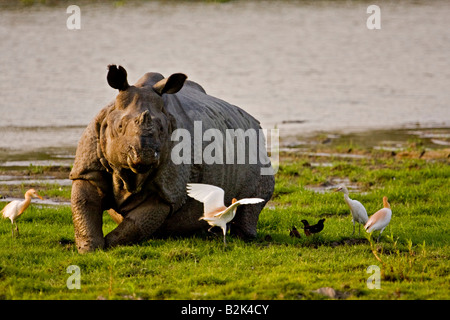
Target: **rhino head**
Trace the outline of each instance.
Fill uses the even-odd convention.
[[[112,106],[100,125],[100,144],[101,162],[108,171],[119,173],[126,188],[131,192],[136,191],[137,187],[134,182],[131,188],[126,178],[133,174],[146,176],[158,168],[170,140],[171,128],[170,118],[165,109],[162,95],[176,93],[181,89],[187,77],[183,74],[174,74],[168,78],[157,81],[140,81],[134,86],[128,84],[126,70],[121,66],[109,65],[108,70],[107,81],[112,88],[120,90]]]

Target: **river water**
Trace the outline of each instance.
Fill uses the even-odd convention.
[[[86,1],[78,1],[81,17],[79,30],[68,30],[66,22],[71,14],[66,12],[67,5],[41,6],[2,8],[0,13],[0,150],[2,154],[38,151],[60,154],[72,154],[83,129],[102,107],[113,99],[117,93],[106,82],[106,66],[111,63],[123,65],[127,69],[129,82],[133,83],[147,71],[156,71],[166,76],[176,72],[186,73],[190,79],[201,84],[208,93],[241,107],[260,120],[264,128],[279,128],[281,136],[300,135],[318,131],[342,131],[419,126],[445,127],[450,125],[450,18],[450,3],[446,1],[413,1],[377,2],[381,10],[381,30],[369,30],[366,25],[368,2],[328,1],[234,1],[223,3],[172,1],[135,1],[91,4]]]

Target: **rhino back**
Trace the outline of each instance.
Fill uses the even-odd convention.
[[[202,121],[202,125],[204,130],[213,128],[221,130],[241,128],[245,130],[251,128],[258,130],[261,124],[252,116],[240,108],[220,99],[207,94],[201,86],[194,82],[187,80],[185,86],[175,95],[166,95],[162,97],[165,99],[165,104],[167,111],[173,115],[177,121],[178,127],[193,130],[194,121]]]
[[[226,129],[240,129],[244,130],[253,129],[258,137],[262,134],[259,122],[245,111],[222,100],[206,94],[202,88],[195,83],[187,82],[183,88],[176,95],[164,95],[165,106],[167,111],[175,118],[178,129],[187,129],[191,134],[191,143],[194,144],[194,122],[201,121],[202,137],[204,132],[209,129],[217,129],[222,133],[223,141],[223,163],[205,164],[203,160],[202,163],[195,163],[194,158],[195,151],[192,145],[191,164],[170,165],[172,173],[177,172],[180,178],[177,182],[181,184],[180,188],[183,192],[177,207],[186,201],[185,186],[188,182],[206,183],[218,186],[225,190],[225,203],[230,202],[233,197],[249,197],[256,196],[261,178],[261,167],[270,165],[264,145],[256,147],[264,149],[256,153],[265,156],[262,164],[259,156],[256,163],[249,163],[248,154],[249,146],[247,140],[245,147],[246,152],[244,164],[230,163],[226,161],[226,153],[231,151],[226,149]],[[202,141],[202,150],[212,142],[210,141]],[[234,151],[236,156],[236,148]]]

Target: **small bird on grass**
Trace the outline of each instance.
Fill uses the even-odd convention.
[[[237,207],[240,205],[261,203],[265,199],[257,198],[246,198],[239,200],[233,198],[230,206],[226,207],[224,204],[224,190],[219,187],[207,184],[189,183],[187,186],[187,192],[189,196],[204,204],[204,215],[198,220],[205,220],[211,227],[207,230],[209,231],[216,226],[222,227],[224,246],[226,246],[226,240],[227,224],[233,220],[235,216]]]
[[[15,200],[6,205],[0,212],[5,219],[8,218],[11,220],[12,226],[12,237],[14,237],[14,231],[16,231],[19,237],[19,231],[18,226],[15,220],[27,209],[31,202],[32,197],[37,198],[44,199],[39,195],[37,193],[35,189],[29,189],[25,194],[25,200],[21,201],[19,200]],[[15,229],[13,228],[15,224]]]
[[[296,227],[294,226],[293,226],[289,234],[291,237],[300,238],[301,236]]]
[[[378,242],[383,231],[389,223],[391,219],[392,213],[392,211],[390,205],[386,196],[384,196],[383,199],[383,205],[385,207],[381,209],[372,215],[364,226],[366,232],[370,233],[377,230],[380,230],[379,237],[378,235],[377,242]]]
[[[322,231],[324,227],[325,218],[321,219],[320,219],[317,224],[313,225],[309,225],[308,221],[306,220],[302,220],[303,225],[304,223],[304,229],[303,227],[306,236],[309,236],[313,234],[318,233]]]
[[[310,226],[308,221],[304,219],[300,221],[302,222],[304,226],[303,230],[304,228],[304,232],[306,236],[310,236],[311,234],[309,230],[308,229],[309,225]]]
[[[344,199],[350,209],[352,216],[353,227],[353,231],[352,236],[355,232],[355,222],[359,222],[359,236],[360,234],[360,228],[361,224],[364,225],[366,224],[369,218],[367,212],[365,208],[359,201],[350,199],[349,197],[349,193],[348,189],[344,186],[340,186],[334,191],[336,192],[340,192],[344,193]]]

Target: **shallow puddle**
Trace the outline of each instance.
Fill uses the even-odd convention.
[[[391,130],[389,129],[350,133],[317,133],[315,136],[311,134],[308,138],[291,136],[283,138],[280,144],[280,151],[302,155],[322,157],[351,158],[361,159],[369,157],[364,155],[350,153],[351,150],[357,148],[364,150],[377,150],[397,152],[410,148],[419,148],[425,150],[444,148],[450,145],[450,128],[431,128],[429,129],[405,129]],[[335,147],[348,148],[349,153],[331,153],[320,150]],[[312,149],[317,149],[317,152],[311,152]]]
[[[449,141],[445,141],[436,139],[431,139],[431,142],[437,145],[450,146],[450,142]]]
[[[294,148],[280,148],[281,153],[282,152],[293,153],[295,154],[308,156],[315,157],[338,158],[362,159],[365,159],[369,157],[367,156],[358,154],[344,153],[336,153],[320,152],[316,152],[304,151],[300,149]],[[325,164],[323,164],[315,163],[319,166],[328,166]],[[329,164],[330,167],[333,164]]]
[[[0,162],[0,167],[20,167],[39,166],[43,167],[58,166],[71,166],[73,163],[73,159],[61,160],[63,159],[59,160],[18,160],[6,161]]]
[[[331,177],[328,181],[320,185],[309,186],[305,186],[305,189],[313,191],[317,193],[322,193],[322,194],[326,193],[333,192],[341,185],[346,186],[349,191],[352,192],[356,192],[360,193],[360,188],[357,184],[352,184],[348,178],[345,178]]]
[[[34,199],[32,200],[32,204],[37,205],[61,205],[70,206],[70,201],[61,201],[50,199],[46,199],[44,198],[43,200],[39,199]],[[1,197],[0,202],[8,202],[8,203],[15,200],[19,200],[22,201],[23,199],[24,198],[19,198],[5,197],[7,198],[2,198]]]
[[[12,177],[15,179],[11,180],[7,180],[3,178],[5,178],[5,176],[0,176],[0,185],[13,185],[32,184],[30,185],[39,184],[52,184],[50,185],[56,184],[62,186],[70,186],[73,182],[69,179],[56,179],[52,178],[46,179],[29,179],[29,176],[25,179],[17,179],[21,177]]]

